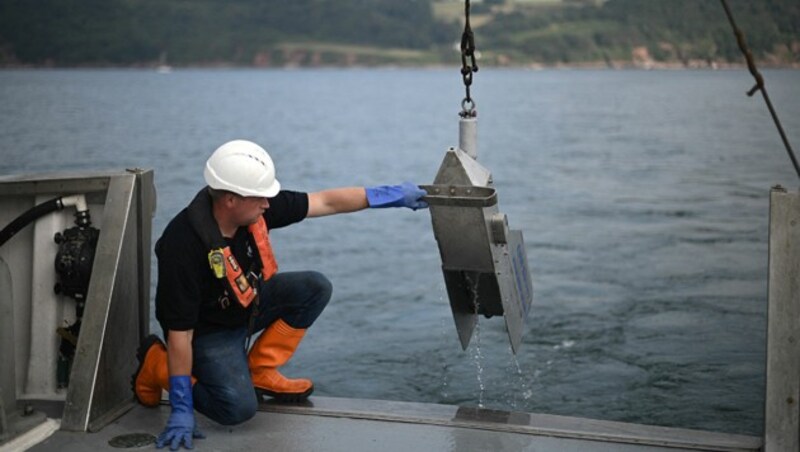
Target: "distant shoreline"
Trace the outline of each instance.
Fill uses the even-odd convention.
[[[136,69],[169,72],[173,70],[218,69],[294,70],[317,69],[443,69],[460,68],[457,61],[452,64],[430,64],[394,63],[340,65],[330,64],[308,65],[301,64],[273,65],[248,65],[217,62],[167,66],[147,63],[127,65],[105,64],[58,65],[54,64],[0,64],[0,70],[48,70],[71,69]],[[687,64],[679,62],[654,62],[646,64],[624,61],[608,63],[603,61],[546,64],[545,63],[511,64],[481,64],[480,68],[505,69],[550,70],[665,70],[673,71],[686,70],[747,70],[747,65],[743,63],[719,63],[713,64],[694,62]],[[759,69],[800,70],[800,62],[787,64],[755,63]]]

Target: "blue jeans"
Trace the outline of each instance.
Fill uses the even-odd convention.
[[[199,412],[222,425],[233,425],[246,421],[255,415],[258,403],[250,374],[245,346],[248,326],[219,331],[193,338],[193,375],[197,380],[193,388],[194,407]],[[309,328],[330,300],[332,289],[330,281],[319,272],[279,272],[261,285],[259,292],[260,311],[255,320],[254,332],[260,332],[280,318],[294,328]]]

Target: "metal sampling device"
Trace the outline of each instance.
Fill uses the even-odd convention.
[[[497,195],[490,171],[477,162],[477,122],[474,115],[462,115],[459,124],[459,147],[448,149],[432,185],[422,186],[429,194],[424,198],[429,203],[434,235],[440,252],[443,274],[456,327],[462,347],[467,348],[480,313],[486,317],[504,316],[512,350],[515,354],[520,346],[526,320],[533,298],[532,285],[522,231],[509,229],[507,216],[499,211]]]

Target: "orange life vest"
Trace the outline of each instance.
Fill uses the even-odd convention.
[[[236,259],[221,233],[215,219],[213,218],[211,200],[205,187],[197,195],[188,208],[189,221],[209,251],[208,256],[210,268],[215,277],[221,281],[227,292],[231,295],[244,307],[248,307],[257,295],[257,290],[251,284],[247,277],[248,269],[243,269]],[[251,243],[255,245],[261,266],[261,278],[265,281],[272,277],[279,269],[270,244],[266,220],[261,215],[256,222],[248,226]]]

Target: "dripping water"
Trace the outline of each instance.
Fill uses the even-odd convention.
[[[512,392],[512,399],[508,402],[513,409],[525,409],[526,403],[533,396],[533,390],[528,382],[516,355],[512,351],[509,367],[509,373],[513,373],[517,383],[515,386],[519,389]],[[518,394],[522,396],[522,407],[519,407],[517,398]],[[534,380],[538,375],[538,370],[533,376]]]
[[[484,403],[485,385],[483,375],[483,358],[481,349],[480,326],[480,322],[476,322],[473,334],[473,342],[472,355],[476,368],[477,380],[479,389],[478,400],[478,408],[484,408]],[[479,292],[478,288],[480,280],[479,274],[475,274],[474,280],[470,272],[464,272],[465,279],[472,294],[472,300],[475,314],[480,313],[478,296]]]
[[[442,366],[441,370],[442,374],[440,390],[440,396],[441,400],[446,401],[449,397],[449,365],[446,356],[438,356]],[[440,340],[441,346],[437,348],[439,351],[440,355],[444,353],[442,351],[447,349],[447,331],[445,319],[441,319],[440,324]],[[444,298],[440,296],[440,303]]]

